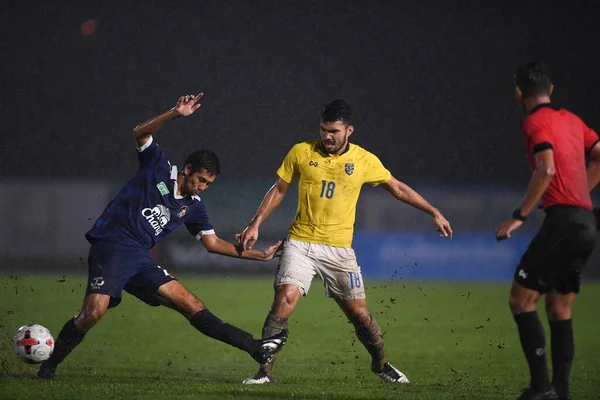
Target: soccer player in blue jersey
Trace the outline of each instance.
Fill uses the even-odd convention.
[[[151,136],[167,122],[182,116],[189,116],[199,108],[202,92],[196,96],[187,95],[180,98],[175,107],[137,126],[133,132],[137,144],[139,168],[135,175],[109,204],[86,236],[91,246],[88,259],[88,280],[85,298],[80,312],[65,324],[57,338],[52,356],[42,364],[36,375],[41,378],[52,379],[57,367],[82,340],[90,329],[97,324],[108,309],[120,304],[122,289],[152,306],[164,305],[178,311],[197,329],[204,334],[245,351],[260,363],[269,362],[285,343],[287,331],[264,340],[255,340],[252,335],[221,320],[210,312],[199,298],[189,291],[151,258],[149,250],[169,233],[184,224],[190,233],[212,253],[255,260],[272,260],[282,242],[276,243],[263,251],[255,250],[240,251],[235,245],[218,237],[210,223],[206,209],[198,193],[213,183],[220,169],[218,156],[210,150],[199,150],[189,154],[181,170],[171,164]]]

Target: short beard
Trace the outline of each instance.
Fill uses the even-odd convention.
[[[344,142],[341,146],[330,151],[326,148],[324,143],[322,140],[322,146],[325,153],[329,154],[333,154],[338,152],[343,149],[349,144],[348,137],[346,134],[344,141]]]

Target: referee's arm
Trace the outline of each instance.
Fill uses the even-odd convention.
[[[587,178],[588,186],[590,191],[594,189],[600,182],[600,142],[596,142],[596,144],[589,150],[588,154],[589,162],[587,170]]]
[[[548,148],[534,154],[536,168],[535,168],[526,193],[519,208],[522,216],[526,217],[535,207],[547,189],[555,174],[555,168],[552,148]]]

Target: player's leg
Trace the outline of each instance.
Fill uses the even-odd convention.
[[[355,252],[350,248],[343,248],[324,245],[313,245],[313,251],[318,259],[317,271],[322,278],[325,286],[326,296],[333,297],[349,320],[354,326],[357,337],[371,356],[371,370],[379,377],[388,382],[409,383],[405,375],[390,364],[386,359],[382,332],[379,324],[369,311],[366,304],[366,294],[361,272],[356,260]]]
[[[549,292],[552,272],[552,254],[563,233],[555,225],[554,220],[547,215],[540,230],[532,240],[522,257],[514,273],[509,300],[509,306],[517,326],[520,341],[530,371],[530,386],[521,395],[518,399],[551,399],[557,397],[551,386],[548,371],[546,353],[546,340],[544,330],[536,309],[536,305],[542,295]]]
[[[274,337],[284,331],[288,331],[288,320],[295,308],[302,295],[298,286],[293,284],[281,284],[275,287],[275,293],[271,308],[264,322],[262,330],[262,339]],[[260,370],[270,377],[275,360],[274,358],[270,363],[260,364]]]
[[[266,362],[272,358],[271,350],[279,351],[285,340],[285,335],[279,336],[272,342],[276,347],[272,348],[269,346],[264,347],[264,342],[261,340],[255,340],[251,334],[235,326],[223,321],[208,310],[199,298],[185,288],[182,284],[175,280],[173,280],[159,287],[158,294],[166,299],[183,315],[188,319],[191,325],[204,334],[214,339],[221,341],[244,351],[251,355],[258,362]]]
[[[223,321],[210,312],[199,298],[191,292],[165,270],[149,258],[147,262],[147,266],[143,271],[132,278],[125,286],[126,291],[152,306],[164,305],[177,311],[185,317],[194,327],[207,336],[231,345],[247,352],[258,362],[265,362],[281,349],[285,341],[285,336],[274,338],[269,341],[255,340],[251,334]]]
[[[570,399],[569,380],[574,354],[574,339],[571,314],[571,307],[576,295],[575,293],[551,293],[546,296],[546,310],[548,317],[551,330],[551,351],[553,371],[552,385],[561,399],[562,400]]]
[[[371,356],[371,371],[382,379],[389,382],[407,383],[409,382],[405,375],[394,367],[387,361],[386,356],[383,335],[379,324],[367,308],[366,299],[359,299],[347,300],[336,298],[335,300],[349,320],[354,326],[357,337]]]
[[[102,294],[90,294],[85,299],[82,307],[79,313],[73,318],[67,321],[61,330],[56,340],[54,349],[51,357],[42,364],[35,376],[45,379],[51,379],[54,375],[57,367],[81,342],[90,329],[101,319],[108,307],[110,299],[110,296]]]
[[[593,212],[579,208],[572,208],[561,207],[550,212],[561,215],[561,225],[565,232],[565,239],[556,246],[553,259],[555,260],[554,274],[551,282],[552,292],[546,296],[546,308],[551,330],[551,353],[553,370],[552,385],[561,400],[570,399],[569,386],[569,378],[574,356],[574,340],[571,311],[572,305],[580,288],[580,280],[581,272],[587,263],[596,244],[596,223]]]
[[[548,372],[546,356],[546,342],[544,330],[536,309],[536,304],[541,297],[541,292],[522,286],[518,281],[513,281],[510,294],[509,305],[516,323],[522,348],[528,363],[530,372],[530,389],[523,394],[523,399],[533,398],[534,394],[544,394],[552,391]]]
[[[550,291],[546,298],[546,309],[549,319],[551,331],[551,341],[553,372],[552,386],[561,400],[570,399],[569,390],[569,376],[573,359],[574,349],[571,313],[571,306],[580,288],[580,276],[582,270],[589,259],[596,243],[596,222],[593,212],[582,208],[569,206],[553,206],[546,210],[547,216],[540,232],[532,242],[531,248],[538,237],[544,235],[546,244],[546,258],[538,264],[543,266],[543,272],[539,271],[535,273],[537,282],[546,282],[547,287]],[[535,258],[530,255],[529,260],[526,255],[533,252],[529,248],[521,261],[525,264]],[[523,280],[523,285],[535,289],[534,283],[530,280]]]
[[[310,244],[290,239],[285,242],[277,270],[274,285],[274,299],[263,326],[262,335],[263,339],[275,337],[283,332],[288,332],[288,320],[301,297],[307,294],[311,283],[316,273],[313,260],[308,256]],[[257,373],[243,381],[244,384],[262,384],[271,382],[272,371],[276,357],[270,362],[261,364]]]
[[[66,322],[56,339],[54,350],[50,358],[43,363],[36,374],[39,378],[50,379],[54,376],[57,367],[82,341],[90,329],[94,327],[103,316],[108,308],[117,306],[120,301],[122,287],[132,272],[120,267],[121,265],[119,256],[114,253],[110,247],[102,244],[96,244],[91,247],[88,259],[88,278],[85,297],[81,309],[75,317]]]
[[[378,322],[369,311],[367,307],[365,298],[359,299],[351,299],[347,300],[334,297],[337,303],[349,320],[354,326],[357,337],[370,354],[371,358],[371,371],[382,379],[389,382],[406,383],[410,382],[405,375],[393,366],[387,361],[382,331]]]

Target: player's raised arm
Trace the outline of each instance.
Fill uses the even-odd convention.
[[[242,233],[236,236],[239,248],[239,251],[250,250],[259,237],[259,228],[262,223],[281,202],[291,183],[289,183],[279,177],[275,183],[269,190],[265,196],[252,220]]]
[[[434,220],[437,229],[440,233],[440,237],[445,237],[452,238],[453,232],[449,223],[439,210],[433,206],[414,190],[407,185],[392,177],[390,180],[380,185],[384,188],[396,198],[401,201],[425,212],[431,215]]]
[[[191,95],[187,95],[180,97],[175,106],[167,111],[163,113],[153,117],[146,121],[136,126],[133,131],[134,136],[136,140],[137,147],[140,148],[147,142],[152,134],[164,126],[165,123],[181,116],[188,116],[192,114],[201,106],[198,102],[204,93],[200,93],[195,96]]]

